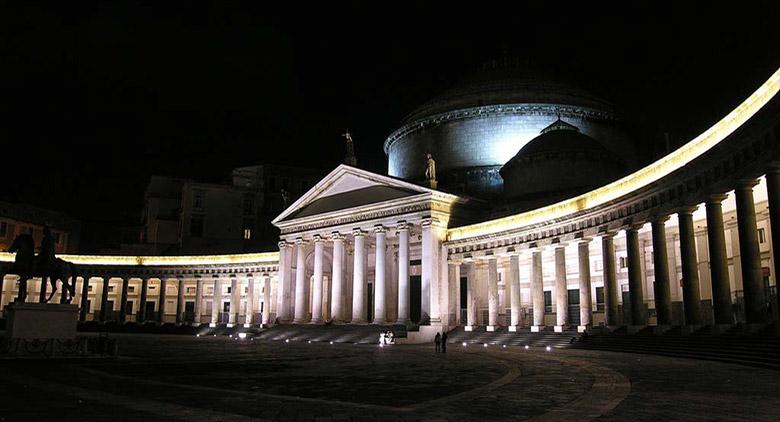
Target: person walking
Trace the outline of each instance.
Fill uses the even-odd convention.
[[[443,332],[441,339],[441,351],[442,353],[446,353],[447,339],[447,333],[445,332]]]
[[[436,333],[434,341],[435,343],[435,349],[436,353],[440,352],[441,342],[441,335],[438,331],[437,334]]]

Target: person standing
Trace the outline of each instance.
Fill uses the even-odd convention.
[[[438,331],[437,334],[436,333],[434,341],[435,343],[435,349],[436,353],[440,352],[441,342],[441,335]]]
[[[447,337],[447,333],[445,332],[443,332],[441,339],[441,351],[442,353],[446,353]]]

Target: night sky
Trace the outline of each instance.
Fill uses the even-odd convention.
[[[422,7],[413,3],[355,3],[352,7],[312,6],[303,2],[288,10],[271,10],[267,3],[88,2],[0,3],[0,133],[4,178],[0,200],[30,203],[65,212],[82,221],[86,246],[116,241],[123,226],[130,232],[139,222],[144,187],[152,174],[184,177],[220,183],[234,166],[279,162],[332,170],[344,156],[342,132],[348,127],[353,134],[360,167],[383,173],[387,170],[382,142],[408,112],[492,59],[508,55],[528,61],[534,67],[593,91],[616,104],[649,154],[667,131],[678,145],[703,130],[744,99],[780,65],[780,14],[771,2],[739,2],[741,10],[719,9],[702,2],[697,9],[681,10],[677,2],[654,6],[658,3],[599,2],[599,9],[556,2],[547,10],[523,4],[521,9],[473,2],[468,10],[451,2]]]

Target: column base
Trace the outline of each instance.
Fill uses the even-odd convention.
[[[674,326],[670,325],[666,325],[662,324],[663,325],[657,325],[653,327],[653,334],[656,335],[661,335],[670,330]]]
[[[635,334],[640,331],[646,328],[648,326],[644,325],[628,325],[627,328],[627,333],[630,335]]]
[[[308,323],[311,324],[316,325],[323,324],[323,320],[312,320]]]
[[[487,332],[492,332],[496,331],[497,328],[498,327],[493,325],[489,325],[485,327]]]
[[[252,326],[252,324],[250,323],[244,323],[243,326],[244,328],[248,328]]]
[[[681,326],[681,334],[684,335],[689,335],[697,331],[703,327],[702,325],[683,325],[685,326]]]
[[[388,325],[388,322],[383,320],[377,320],[375,319],[372,323],[372,324],[377,325]]]
[[[467,326],[464,326],[464,331],[469,332],[475,331],[474,330],[474,326],[469,325],[465,325]]]
[[[407,320],[397,320],[394,324],[394,325],[398,325],[409,326],[411,322],[409,319],[405,319]]]
[[[531,326],[531,332],[539,332],[544,330],[545,326],[541,325],[533,325],[535,326]]]
[[[231,328],[235,326],[235,324],[233,323],[227,323],[227,328]]]
[[[714,335],[720,335],[730,330],[734,327],[732,324],[716,324],[711,327],[711,333]]]
[[[554,332],[558,333],[562,333],[564,330],[564,326],[560,325],[556,325],[555,327],[554,325]]]
[[[579,325],[577,328],[577,332],[580,333],[582,333],[586,331],[591,327],[587,325]]]
[[[210,324],[209,322],[209,327],[212,328],[216,327],[217,325],[216,323],[212,322]]]
[[[508,331],[511,332],[518,332],[520,327],[521,326],[511,325],[509,326],[508,327]]]

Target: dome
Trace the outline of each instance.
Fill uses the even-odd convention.
[[[529,142],[510,160],[501,168],[499,172],[504,181],[504,193],[507,198],[546,199],[559,199],[560,197],[576,193],[604,184],[621,176],[625,170],[621,160],[614,155],[595,139],[580,132],[579,128],[559,118],[541,131],[540,135]]]
[[[578,128],[581,135],[594,140],[624,164],[630,166],[636,162],[636,146],[624,128],[611,104],[587,92],[539,72],[506,60],[487,66],[461,83],[424,104],[408,115],[399,127],[387,137],[384,146],[388,159],[388,175],[418,183],[424,182],[427,153],[431,154],[436,162],[439,187],[447,191],[486,199],[502,197],[504,180],[499,173],[500,169],[543,130],[560,118]]]
[[[456,110],[475,107],[503,104],[563,104],[588,108],[613,113],[613,106],[608,102],[584,90],[559,80],[549,75],[507,59],[502,61],[494,61],[484,66],[482,70],[464,79],[454,87],[445,91],[419,107],[409,114],[401,124],[407,124],[425,117]]]

